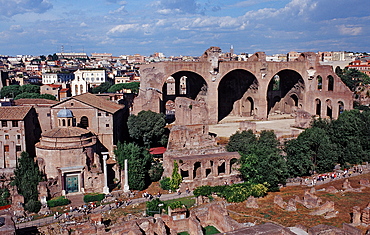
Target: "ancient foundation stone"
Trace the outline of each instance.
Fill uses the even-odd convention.
[[[296,202],[292,197],[288,202],[287,206],[285,210],[288,211],[297,211],[296,204]]]
[[[274,203],[278,205],[280,208],[285,209],[287,205],[287,204],[280,195],[276,195],[274,198]]]
[[[334,203],[333,201],[329,201],[325,203],[318,208],[319,209],[315,211],[310,213],[310,215],[322,215],[326,213],[331,212],[335,210],[334,207]]]
[[[330,186],[324,190],[327,192],[330,193],[337,193],[338,191],[334,186]]]
[[[259,208],[258,204],[257,203],[257,199],[255,197],[252,196],[248,197],[248,198],[246,202],[246,207],[249,208]]]

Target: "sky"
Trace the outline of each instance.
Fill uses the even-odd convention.
[[[211,46],[217,46],[227,53],[232,45],[235,53],[251,53],[262,51],[269,55],[294,51],[302,52],[309,51],[341,51],[370,52],[370,0],[250,0],[244,1],[230,0],[56,0],[0,0],[0,55],[47,55],[62,51],[67,52],[104,53],[111,53],[115,56],[139,54],[147,56],[159,51],[168,56],[177,56],[184,55],[199,56]]]

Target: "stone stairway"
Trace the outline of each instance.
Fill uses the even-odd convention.
[[[70,193],[72,194],[68,194],[67,193],[66,198],[68,198],[71,202],[70,206],[74,207],[78,207],[83,205],[86,203],[83,200],[84,195],[81,193]]]

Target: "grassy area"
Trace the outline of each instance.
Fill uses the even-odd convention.
[[[341,228],[343,223],[351,223],[351,213],[354,206],[358,206],[363,210],[369,202],[370,188],[363,188],[361,192],[347,192],[329,193],[319,189],[326,188],[333,185],[338,190],[342,189],[344,179],[340,179],[321,185],[315,186],[317,196],[323,200],[322,204],[328,201],[333,201],[335,209],[338,213],[336,217],[328,219],[326,219],[322,216],[309,215],[309,213],[314,211],[317,209],[308,209],[297,202],[297,211],[293,212],[288,212],[274,204],[274,198],[276,195],[280,195],[286,203],[287,202],[296,195],[302,199],[305,191],[310,189],[310,187],[304,186],[297,186],[285,187],[280,190],[280,192],[271,192],[266,196],[257,200],[259,208],[255,209],[250,209],[245,207],[245,203],[236,203],[228,206],[228,209],[238,214],[230,213],[231,217],[242,223],[250,222],[259,224],[269,222],[275,222],[287,227],[294,226],[298,224],[304,225],[306,227],[312,227],[321,224],[331,225]],[[353,177],[348,178],[350,183],[353,188],[360,188],[359,182],[361,178],[370,180],[370,173],[368,173]]]
[[[195,203],[196,202],[194,197],[193,196],[189,196],[189,197],[180,198],[178,199],[174,199],[166,201],[165,200],[166,204],[169,204],[176,201],[179,201],[188,208],[192,207]]]
[[[203,228],[203,231],[205,235],[208,235],[217,234],[221,232],[219,231],[213,226],[205,226],[207,227]]]
[[[185,231],[183,232],[178,233],[178,235],[189,235],[189,233]]]

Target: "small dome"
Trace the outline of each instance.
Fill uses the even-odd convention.
[[[57,117],[60,118],[72,118],[73,116],[73,114],[71,110],[65,108],[61,110],[57,113]]]

